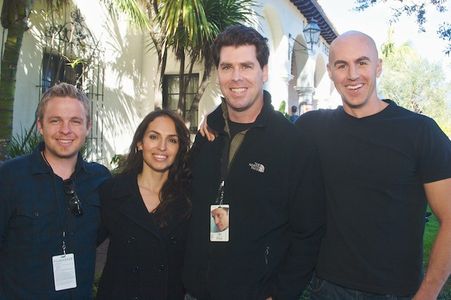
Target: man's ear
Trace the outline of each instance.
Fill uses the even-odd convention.
[[[263,70],[263,82],[266,82],[268,79],[268,64],[267,64],[263,67],[262,72]]]
[[[41,119],[37,119],[37,122],[36,122],[38,130],[41,135],[43,135],[43,132],[42,123]]]
[[[327,69],[328,73],[330,79],[332,80],[331,69],[329,62],[327,65]]]
[[[90,121],[88,122],[87,123],[87,127],[88,135],[89,133],[92,128],[92,122]]]
[[[378,59],[378,62],[376,68],[376,76],[379,77],[381,75],[382,71],[382,66],[383,62],[382,59]]]

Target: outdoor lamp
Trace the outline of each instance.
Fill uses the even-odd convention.
[[[305,39],[307,45],[302,44],[302,43],[297,40],[289,33],[288,37],[298,44],[299,45],[305,50],[309,50],[313,53],[314,46],[318,44],[321,31],[321,30],[316,21],[313,17],[311,20],[303,30],[304,39]],[[289,57],[291,53],[291,49],[289,49]]]
[[[312,18],[305,28],[303,30],[304,37],[308,46],[311,51],[313,51],[313,47],[319,43],[319,39],[321,31],[320,26],[319,28],[318,24],[314,18]]]

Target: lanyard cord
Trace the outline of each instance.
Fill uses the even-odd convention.
[[[67,227],[67,222],[64,222],[63,217],[63,215],[67,221],[68,216],[67,215],[67,210],[61,209],[61,204],[58,197],[57,192],[55,180],[56,180],[55,176],[56,176],[44,153],[44,151],[40,151],[43,159],[52,172],[51,173],[52,182],[52,186],[55,202],[56,200],[57,208],[57,218],[58,218],[62,233],[62,247],[63,255],[67,254],[66,253],[66,242],[65,242]],[[62,211],[64,213],[59,213]]]
[[[52,186],[55,200],[57,204],[58,216],[59,222],[61,226],[62,236],[62,243],[61,247],[62,247],[63,256],[67,255],[66,254],[66,233],[68,225],[67,223],[68,217],[68,210],[63,209],[63,213],[62,214],[58,213],[61,212],[61,204],[57,195],[55,179],[56,175],[53,171],[53,170],[46,157],[44,151],[42,151],[41,154],[45,162],[52,172],[51,177],[52,175]],[[74,290],[70,290],[69,294],[70,298],[70,299],[74,299]],[[64,216],[66,220],[66,222],[63,221],[62,216]]]

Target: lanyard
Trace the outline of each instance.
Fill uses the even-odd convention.
[[[227,112],[227,107],[224,101],[222,101],[223,116],[225,123],[225,128],[224,143],[223,150],[221,158],[221,179],[220,184],[218,190],[218,194],[215,204],[223,204],[224,196],[224,187],[226,179],[232,163],[234,161],[235,155],[242,144],[244,140],[246,134],[249,129],[252,125],[251,123],[247,124],[232,123],[234,122],[229,123]]]
[[[219,205],[223,205],[224,195],[224,180],[222,180],[219,187],[218,191],[218,195],[217,198],[215,202],[215,204]]]
[[[234,161],[235,155],[242,144],[244,140],[245,136],[247,132],[247,128],[246,130],[236,133],[232,139],[229,135],[225,135],[224,145],[222,154],[221,159],[221,180],[220,185],[218,189],[218,196],[216,200],[216,204],[223,204],[224,194],[224,189],[225,181],[229,172],[232,162]]]
[[[230,143],[231,139],[229,135],[230,134],[226,134],[224,138],[224,143],[223,150],[220,163],[221,163],[221,168],[220,173],[221,171],[221,177],[220,184],[218,188],[217,197],[215,203],[216,204],[222,205],[224,200],[224,187],[226,178],[228,174],[230,165],[229,158]]]
[[[53,191],[57,207],[59,223],[61,227],[62,235],[62,246],[61,244],[63,255],[66,255],[66,243],[65,241],[66,237],[66,233],[68,225],[67,222],[68,218],[68,214],[67,210],[62,209],[57,192],[55,180],[56,180],[56,174],[54,173],[52,168],[45,156],[44,151],[41,152],[43,158],[45,162],[51,170],[52,184]],[[65,223],[63,219],[63,217],[66,221]],[[59,213],[62,212],[64,213]]]

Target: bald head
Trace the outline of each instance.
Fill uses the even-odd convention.
[[[382,70],[382,63],[378,56],[377,48],[373,39],[364,33],[356,31],[348,31],[337,37],[331,44],[329,54],[329,61],[327,67],[329,75],[341,97],[345,111],[355,116],[366,116],[375,113],[381,109],[382,103],[377,95],[376,80],[380,75]]]
[[[376,60],[378,60],[378,53],[376,45],[374,41],[371,37],[366,34],[359,31],[347,31],[336,38],[331,44],[329,54],[329,62],[333,61],[338,54],[344,53],[352,53],[352,50],[356,50],[356,48],[363,49],[368,53],[366,55],[370,56]]]

